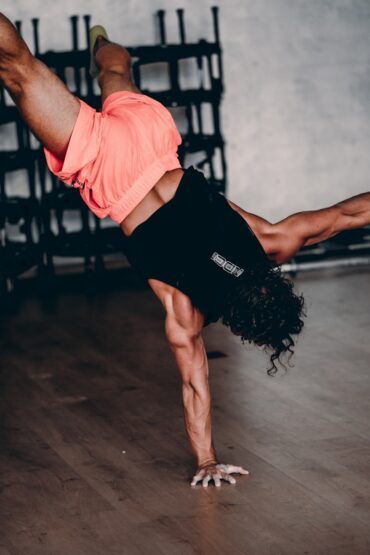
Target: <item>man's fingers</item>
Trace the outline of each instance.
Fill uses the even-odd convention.
[[[198,481],[202,478],[204,474],[204,470],[201,470],[199,473],[195,474],[191,483],[192,486],[197,484]]]
[[[227,473],[227,474],[232,473],[238,473],[245,474],[249,474],[249,471],[246,470],[239,466],[237,466],[229,464],[222,464],[224,465],[219,465],[223,471]]]
[[[208,482],[211,477],[208,473],[203,479],[202,482],[203,487],[208,487]]]
[[[215,474],[213,477],[215,484],[215,486],[220,487],[221,485],[221,475],[219,474]]]
[[[216,486],[220,488],[222,479],[234,485],[236,482],[235,478],[230,475],[232,473],[249,474],[249,471],[239,466],[228,464],[220,464],[220,463],[216,465],[218,472],[214,472],[212,468],[208,474],[205,468],[196,473],[192,479],[191,486],[195,486],[199,481],[202,481],[202,487],[208,487],[210,480],[213,479]]]
[[[249,472],[241,467],[240,466],[228,465],[227,464],[228,470],[225,471],[231,473],[237,472],[236,473],[246,474],[249,474]]]
[[[212,473],[210,474],[205,475],[205,471],[201,471],[193,477],[191,484],[192,486],[196,485],[198,481],[202,480],[202,486],[204,487],[208,487],[208,485],[209,481],[213,478],[214,481],[216,486],[221,486],[221,480],[222,476],[219,472],[215,474]]]
[[[226,473],[227,472],[222,472],[222,477],[224,480],[229,481],[229,483],[235,484],[236,482],[235,478],[234,478]]]

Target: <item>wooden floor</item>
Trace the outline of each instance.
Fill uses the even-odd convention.
[[[163,332],[163,308],[150,290],[130,280],[126,286],[91,298],[72,290],[60,294],[55,303],[47,305],[26,295],[18,312],[1,320],[1,350],[0,555],[126,555],[147,554],[261,555],[270,554],[351,555],[370,554],[370,269],[354,272],[340,270],[299,276],[296,280],[297,288],[307,296],[308,312],[305,329],[297,344],[294,368],[273,378],[266,376],[267,355],[242,343],[219,323],[206,327],[204,335],[208,352],[219,350],[227,356],[209,359],[215,443],[221,461],[247,467],[251,476],[237,476],[235,486],[222,481],[222,487],[190,487],[194,466],[184,429],[179,375]]]

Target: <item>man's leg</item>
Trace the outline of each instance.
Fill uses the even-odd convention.
[[[78,100],[52,71],[40,61],[33,57],[27,46],[12,24],[4,15],[0,13],[0,80],[8,91],[31,130],[44,146],[59,158],[63,158],[79,112],[80,104]]]
[[[139,93],[142,93],[135,85],[131,76],[131,58],[127,49],[120,45],[108,41],[103,37],[98,37],[96,41],[94,49],[96,62],[100,70],[98,78],[98,82],[102,92],[102,103],[111,94],[115,92],[127,90]]]

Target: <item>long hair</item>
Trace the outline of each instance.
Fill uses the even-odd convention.
[[[304,323],[301,317],[306,315],[304,308],[304,299],[302,295],[296,295],[293,290],[294,284],[290,279],[282,275],[281,266],[270,262],[267,267],[255,267],[245,272],[237,278],[234,287],[226,294],[225,305],[221,319],[224,325],[229,326],[232,333],[241,337],[242,344],[246,341],[264,347],[263,351],[272,353],[270,357],[271,366],[267,371],[269,375],[274,375],[277,371],[276,360],[286,369],[281,357],[289,351],[288,364],[293,354],[295,342],[292,336],[301,333]]]

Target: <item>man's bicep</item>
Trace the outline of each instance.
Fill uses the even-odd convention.
[[[189,296],[176,288],[172,288],[172,292],[166,304],[166,312],[165,329],[168,340],[173,344],[187,344],[199,336],[203,328],[204,318],[204,314],[197,308],[193,304]]]
[[[185,327],[183,319],[179,319],[171,309],[167,314],[165,324],[167,338],[171,349],[174,355],[181,378],[183,386],[188,386],[199,391],[204,391],[205,380],[208,376],[208,370],[207,357],[203,338],[201,334],[203,317],[200,312],[196,310],[191,322],[187,317],[187,323]]]

